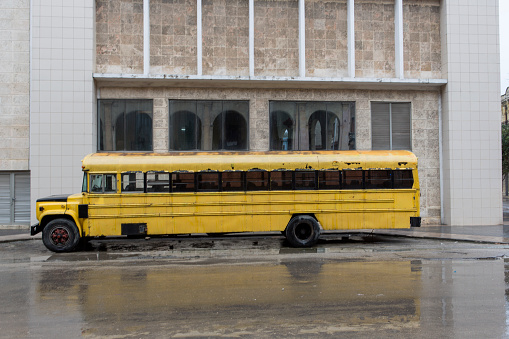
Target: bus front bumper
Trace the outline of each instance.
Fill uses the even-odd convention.
[[[33,236],[41,232],[42,230],[42,228],[40,224],[39,223],[32,225],[30,228],[30,235]]]

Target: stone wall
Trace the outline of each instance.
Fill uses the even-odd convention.
[[[255,20],[254,27],[255,31],[254,42],[255,75],[260,76],[298,76],[299,69],[298,42],[298,0],[267,0],[267,1],[254,1],[254,14]]]
[[[247,0],[204,0],[202,12],[203,20],[203,74],[210,75],[249,75],[249,8]]]
[[[406,78],[442,78],[441,61],[440,13],[440,0],[407,0],[403,2],[404,40],[404,74]]]
[[[204,75],[249,76],[249,0],[202,0],[202,71]],[[197,75],[197,9],[195,0],[150,0],[150,74]],[[97,62],[96,71],[102,73],[143,73],[143,0],[96,0],[96,34]],[[254,72],[256,76],[299,76],[298,0],[255,0],[254,5]],[[307,0],[305,4],[306,30],[306,76],[327,77],[348,77],[347,15],[346,0],[337,1]],[[395,55],[394,0],[355,0],[355,63],[356,77],[395,78]],[[406,78],[441,78],[440,0],[409,0],[403,2],[404,40],[404,74]]]
[[[143,73],[143,0],[96,0],[96,71],[102,73],[126,73],[130,74]]]
[[[395,77],[395,35],[394,18],[395,12],[394,5],[394,1],[355,0],[355,61],[356,77],[372,77],[391,78]]]
[[[154,74],[197,74],[197,29],[196,18],[197,20],[196,0],[177,0],[173,1],[159,0],[150,0],[150,25],[151,23],[150,59],[151,67],[150,72]]]
[[[0,171],[23,170],[29,170],[29,129],[30,115],[29,85],[30,77],[29,73],[30,21],[30,0],[25,0],[0,2],[0,42],[2,46],[0,53]]]
[[[346,1],[337,1],[337,2],[317,0],[309,1],[305,1],[306,31],[306,76],[331,77],[344,77],[348,76],[348,55],[347,32],[347,6]]]
[[[371,101],[401,102],[412,102],[412,150],[419,159],[419,170],[421,190],[421,215],[424,219],[424,223],[438,224],[440,220],[439,158],[438,112],[439,93],[422,91],[376,91],[354,90],[313,90],[257,89],[226,89],[196,88],[192,89],[178,88],[110,88],[106,87],[101,89],[101,97],[105,99],[114,98],[141,98],[154,99],[154,152],[167,152],[169,148],[168,111],[168,99],[217,100],[248,100],[250,104],[249,117],[250,144],[248,148],[252,151],[265,151],[269,149],[269,100],[296,101],[355,101],[356,143],[358,150],[371,150]]]

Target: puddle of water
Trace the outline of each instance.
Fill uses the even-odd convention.
[[[328,337],[365,335],[415,337],[476,337],[489,332],[491,337],[504,337],[506,332],[506,293],[509,276],[509,260],[437,260],[383,261],[336,260],[311,256],[300,259],[288,257],[274,263],[254,264],[166,265],[160,261],[146,261],[134,264],[117,260],[113,264],[64,266],[44,265],[33,267],[29,274],[0,274],[0,299],[5,317],[0,322],[4,334],[29,333],[34,337],[56,335],[64,328],[66,333],[96,336],[184,336],[193,333],[197,336],[229,336],[233,333],[247,333],[255,337]],[[91,260],[119,257],[102,252],[89,254]],[[316,253],[316,248],[291,253]]]

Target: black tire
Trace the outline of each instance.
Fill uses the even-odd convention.
[[[290,221],[286,228],[285,235],[290,244],[294,247],[309,247],[313,246],[317,242],[320,235],[320,227],[318,221],[314,218],[308,215],[299,215],[293,217]]]
[[[54,252],[70,252],[76,249],[80,241],[79,231],[74,222],[67,219],[59,218],[61,219],[55,219],[49,222],[42,231],[42,239],[45,246],[50,250]]]

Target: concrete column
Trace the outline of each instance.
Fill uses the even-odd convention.
[[[32,72],[30,91],[30,151],[31,191],[32,207],[37,198],[55,194],[80,192],[82,179],[81,160],[85,155],[96,151],[96,103],[93,77],[95,52],[95,1],[91,0],[53,2],[49,0],[32,0],[31,22],[32,26],[31,58]],[[32,209],[32,221],[35,222],[35,209]]]
[[[348,76],[354,79],[355,75],[355,17],[354,12],[355,14],[354,7],[355,7],[354,0],[347,0],[347,36],[348,44],[347,42],[348,48]]]
[[[498,0],[469,0],[459,1],[443,0],[441,16],[442,68],[448,83],[443,90],[442,97],[443,164],[444,220],[447,225],[492,225],[503,224],[502,203],[500,105],[500,75],[498,15]]]

